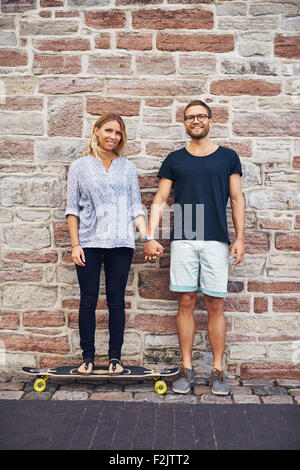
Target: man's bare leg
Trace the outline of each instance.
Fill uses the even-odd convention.
[[[194,309],[196,301],[197,293],[196,291],[194,292],[186,292],[178,294],[178,300],[177,329],[183,365],[185,368],[192,369],[192,351],[194,339],[195,332]]]
[[[219,370],[223,370],[223,358],[225,343],[226,327],[224,315],[224,299],[222,298],[209,296],[204,293],[204,298],[205,306],[208,312],[208,334],[213,355],[213,367]]]

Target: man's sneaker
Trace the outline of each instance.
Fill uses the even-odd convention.
[[[182,366],[181,367],[180,365],[179,370],[180,377],[172,384],[172,388],[173,392],[182,394],[186,394],[191,390],[190,385],[193,383],[194,379],[194,375],[193,371],[189,369]]]
[[[227,395],[230,393],[230,389],[228,384],[225,378],[225,376],[224,372],[217,369],[213,369],[210,376],[212,387],[212,393],[218,395]]]

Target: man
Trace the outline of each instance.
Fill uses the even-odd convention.
[[[174,187],[174,225],[171,236],[170,290],[178,292],[178,304],[177,329],[182,359],[179,378],[173,383],[173,392],[187,394],[194,379],[192,367],[192,351],[195,332],[194,310],[198,288],[198,276],[200,267],[200,290],[204,295],[204,301],[208,314],[208,334],[213,356],[213,368],[211,373],[212,393],[226,396],[230,391],[223,369],[223,358],[225,342],[225,323],[223,303],[227,294],[228,264],[231,260],[234,267],[242,261],[244,254],[244,202],[241,183],[242,170],[239,158],[235,151],[221,146],[212,141],[209,134],[213,121],[211,110],[204,102],[197,100],[189,103],[184,110],[184,123],[185,129],[191,140],[187,146],[169,154],[162,164],[158,174],[160,180],[157,192],[153,201],[144,247],[145,259],[154,259],[162,254],[164,248],[154,239],[154,235],[171,190]],[[226,207],[229,196],[231,205],[236,237],[229,254],[229,242],[226,218]]]

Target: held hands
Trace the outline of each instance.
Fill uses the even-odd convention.
[[[84,252],[81,246],[79,245],[78,245],[73,248],[72,249],[72,259],[74,263],[80,266],[85,266],[85,257]]]
[[[154,260],[159,256],[161,256],[164,250],[164,248],[160,243],[155,240],[151,240],[144,243],[144,250],[145,260]]]

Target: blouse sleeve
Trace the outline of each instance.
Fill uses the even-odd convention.
[[[76,215],[79,219],[79,207],[80,195],[78,177],[78,172],[76,166],[73,164],[71,164],[69,170],[68,176],[67,193],[67,205],[65,213],[65,217],[68,215]]]
[[[138,173],[136,167],[134,167],[132,176],[131,195],[131,209],[132,219],[134,219],[138,216],[141,215],[145,216],[145,213],[142,207],[141,196],[138,178]]]

